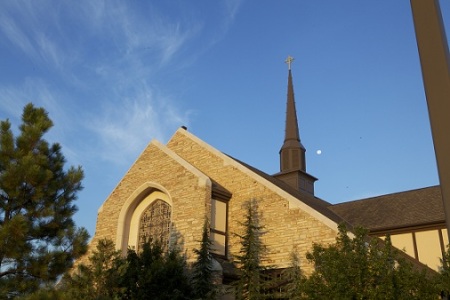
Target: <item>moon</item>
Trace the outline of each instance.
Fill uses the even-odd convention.
[[[316,151],[317,156],[318,155],[321,155],[322,151],[320,149]]]

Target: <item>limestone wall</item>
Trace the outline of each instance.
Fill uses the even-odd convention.
[[[118,248],[120,248],[120,234],[127,238],[128,229],[126,225],[126,208],[132,211],[142,197],[154,188],[159,189],[168,194],[172,204],[172,234],[181,237],[178,241],[181,247],[191,253],[193,248],[198,248],[198,242],[201,238],[204,216],[209,214],[211,190],[211,183],[208,178],[179,159],[163,146],[155,141],[148,146],[126,174],[100,208],[98,215],[95,235],[91,243],[91,248],[95,248],[98,240],[105,238],[115,241]]]
[[[307,263],[305,256],[307,251],[311,250],[313,242],[326,244],[334,242],[337,233],[336,224],[331,224],[330,220],[316,213],[312,215],[293,203],[299,200],[287,200],[285,195],[270,184],[234,161],[196,138],[189,133],[180,130],[172,137],[167,146],[176,153],[232,193],[232,197],[229,203],[229,238],[230,254],[238,253],[240,246],[238,238],[232,233],[239,233],[243,227],[239,225],[245,212],[242,208],[245,201],[256,198],[259,202],[259,206],[267,232],[264,237],[264,242],[268,246],[269,254],[266,264],[278,267],[287,267],[289,263],[289,256],[295,247],[300,255],[303,269],[308,273],[312,270],[312,266]]]
[[[180,245],[190,261],[193,257],[193,249],[199,247],[204,217],[210,215],[211,187],[211,180],[215,181],[233,194],[229,202],[228,222],[229,258],[238,253],[240,246],[239,239],[232,233],[240,233],[243,227],[238,223],[243,220],[244,213],[243,204],[250,199],[259,200],[259,209],[262,214],[262,223],[268,232],[262,237],[269,251],[265,264],[281,268],[288,266],[291,252],[296,248],[301,259],[303,270],[307,273],[312,272],[312,266],[307,263],[305,256],[307,251],[311,250],[313,242],[326,244],[335,242],[337,226],[327,218],[227,156],[203,142],[188,132],[179,129],[168,143],[167,147],[156,142],[152,142],[135,162],[104,203],[99,211],[95,236],[91,243],[93,249],[99,239],[107,238],[115,241],[117,247],[126,250],[127,232],[127,215],[151,189],[156,188],[168,194],[172,207],[173,233],[179,236]]]

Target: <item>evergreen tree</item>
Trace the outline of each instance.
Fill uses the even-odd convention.
[[[240,300],[257,300],[267,298],[267,292],[270,287],[271,281],[267,272],[268,268],[262,265],[262,261],[268,250],[261,239],[264,234],[264,226],[261,225],[261,216],[258,207],[258,202],[253,199],[245,202],[244,206],[245,212],[244,220],[241,224],[244,230],[242,235],[236,234],[241,239],[241,248],[239,253],[236,257],[236,262],[239,268],[240,278],[237,283],[236,290],[236,298]]]
[[[53,125],[45,110],[29,104],[24,107],[19,133],[16,138],[12,132],[10,122],[6,120],[0,122],[0,298],[9,298],[35,290],[46,283],[55,281],[58,277],[71,267],[74,259],[85,253],[88,236],[86,229],[77,229],[72,218],[77,209],[73,203],[82,187],[83,172],[81,167],[65,169],[65,160],[59,144],[50,144],[42,137]]]
[[[141,268],[140,259],[136,252],[132,249],[128,249],[126,260],[126,266],[124,274],[120,283],[120,286],[124,288],[124,299],[138,299],[139,291],[139,287],[138,283],[141,272]]]
[[[290,266],[282,272],[281,277],[282,283],[283,285],[281,287],[282,291],[281,295],[283,299],[298,300],[302,299],[306,299],[305,292],[305,286],[306,278],[301,269],[300,264],[300,258],[295,250],[291,252],[290,262]]]
[[[439,275],[436,277],[436,281],[437,287],[440,291],[442,296],[450,298],[450,247],[448,246],[447,245],[447,249],[444,255],[443,259],[441,259],[441,266],[439,271]]]
[[[120,251],[116,250],[113,242],[104,238],[98,242],[96,249],[90,257],[88,265],[80,264],[72,274],[66,274],[60,289],[65,291],[66,295],[73,300],[91,299],[94,300],[120,299],[125,290],[121,287],[122,278],[125,272],[126,264],[125,259],[121,257]]]
[[[409,263],[400,257],[394,250],[388,236],[383,244],[377,239],[367,237],[367,231],[360,228],[355,229],[353,238],[349,237],[345,227],[341,225],[335,245],[323,246],[315,244],[312,251],[306,256],[315,266],[315,272],[307,279],[306,292],[308,299],[322,299],[326,298],[343,299],[435,299],[438,294],[433,287],[430,279],[425,272],[420,272]]]
[[[191,290],[186,272],[186,265],[184,259],[176,249],[164,254],[160,243],[144,243],[141,251],[137,253],[130,248],[126,258],[122,257],[120,251],[115,250],[114,242],[107,240],[100,240],[96,249],[90,257],[87,265],[82,264],[78,266],[77,270],[66,275],[58,290],[63,292],[58,299],[83,300],[104,300],[117,299],[138,300],[142,299],[165,300],[186,300],[191,299]],[[50,289],[50,293],[55,292]]]
[[[197,299],[216,299],[216,295],[217,289],[213,282],[213,259],[211,253],[212,242],[209,238],[209,226],[207,218],[204,223],[202,235],[202,239],[200,242],[200,249],[194,249],[194,254],[195,252],[197,258],[192,267],[192,274],[191,283],[193,291],[194,297]]]
[[[125,297],[122,299],[143,299],[166,300],[175,300],[190,299],[191,294],[191,290],[186,272],[186,266],[185,261],[177,249],[173,249],[165,254],[159,242],[145,243],[141,253],[135,253],[133,249],[128,252],[127,260],[128,262],[121,286],[124,288]]]

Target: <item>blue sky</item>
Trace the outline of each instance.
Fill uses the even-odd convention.
[[[239,0],[109,1],[26,1],[6,0],[0,2],[0,119],[9,119],[17,129],[23,106],[30,101],[46,108],[55,125],[46,137],[49,141],[60,142],[69,165],[82,165],[85,171],[84,189],[79,195],[76,222],[94,234],[97,210],[147,144],[154,138],[165,144],[178,127],[184,125],[194,134],[216,148],[271,174],[279,171],[278,151],[283,143],[287,77],[286,56],[296,57],[292,67],[301,139],[307,150],[307,171],[317,178],[316,195],[332,203],[340,202],[438,184],[436,166],[409,0],[340,1],[326,0],[243,1]],[[446,28],[450,31],[450,5],[448,1],[440,1]]]

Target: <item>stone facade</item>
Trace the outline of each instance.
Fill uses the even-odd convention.
[[[99,239],[107,238],[116,242],[116,247],[126,252],[128,235],[130,230],[129,226],[130,216],[143,197],[155,190],[164,191],[169,197],[169,203],[172,207],[172,242],[175,242],[176,236],[180,236],[180,246],[190,249],[196,246],[196,241],[200,240],[204,216],[209,213],[209,206],[211,191],[211,181],[206,176],[179,159],[176,155],[154,140],[144,151],[117,186],[99,210],[95,235],[90,244],[96,244]]]
[[[254,199],[258,200],[263,224],[268,232],[262,237],[269,250],[265,264],[281,268],[288,267],[290,253],[295,249],[303,259],[307,251],[312,248],[313,243],[334,243],[337,231],[337,223],[306,204],[300,199],[292,195],[246,166],[215,149],[184,129],[179,129],[165,146],[156,141],[150,143],[99,209],[95,235],[91,242],[94,247],[100,239],[107,238],[116,242],[116,247],[125,253],[130,239],[130,234],[137,231],[130,226],[133,212],[148,194],[157,191],[167,195],[167,201],[172,207],[172,226],[171,237],[172,245],[177,244],[187,256],[188,261],[193,260],[193,249],[198,248],[205,216],[209,218],[211,213],[211,199],[213,182],[229,192],[231,196],[228,202],[228,251],[225,258],[231,260],[240,248],[239,239],[232,233],[239,233],[242,229],[240,225],[244,215],[243,205],[247,200]],[[307,274],[313,270],[304,258],[302,268]]]

